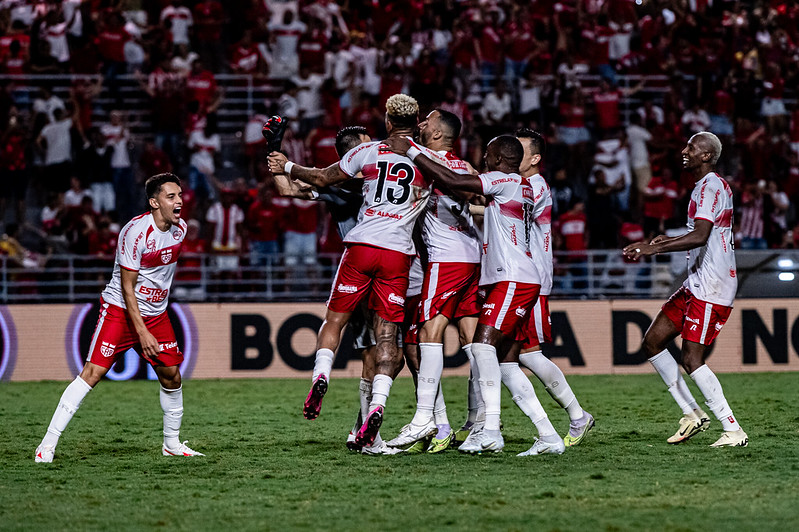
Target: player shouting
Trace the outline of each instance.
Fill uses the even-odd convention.
[[[357,224],[345,237],[346,248],[334,281],[325,318],[318,336],[312,387],[306,399],[303,412],[307,419],[315,419],[320,412],[322,399],[326,392],[335,352],[339,345],[342,331],[356,307],[366,297],[369,310],[375,311],[374,330],[376,342],[375,371],[369,413],[355,438],[358,445],[372,444],[382,422],[386,401],[396,372],[403,360],[397,345],[397,324],[403,321],[409,268],[416,249],[411,237],[416,218],[423,212],[429,195],[429,183],[409,159],[391,152],[379,142],[369,142],[353,148],[339,162],[324,169],[306,168],[290,162],[280,153],[274,152],[268,157],[272,173],[285,173],[290,177],[320,187],[341,183],[362,173],[364,197]],[[409,96],[397,94],[387,100],[385,121],[389,139],[411,135],[418,122],[418,103]]]
[[[709,349],[729,316],[737,289],[736,266],[733,245],[733,196],[729,185],[714,170],[722,150],[721,142],[713,133],[699,132],[691,137],[682,152],[683,167],[692,173],[697,181],[689,202],[687,226],[690,232],[678,237],[658,236],[650,242],[637,242],[624,248],[624,255],[634,259],[663,252],[688,251],[688,276],[683,285],[663,306],[644,336],[642,348],[666,384],[671,394],[684,413],[678,431],[666,441],[673,444],[680,443],[705,430],[710,421],[699,407],[683,379],[678,365],[666,348],[667,344],[679,335],[682,339],[682,364],[705,397],[707,406],[721,423],[724,431],[713,447],[748,445],[748,437],[732,413],[718,379],[705,363]]]
[[[35,462],[52,462],[59,438],[87,395],[123,353],[132,347],[152,365],[160,383],[160,401],[163,411],[164,438],[161,453],[166,456],[204,456],[180,442],[179,434],[183,413],[182,387],[179,365],[184,360],[167,314],[168,296],[187,226],[180,216],[182,205],[180,179],[173,174],[163,173],[149,178],[144,185],[151,211],[134,218],[122,229],[111,280],[102,293],[100,313],[84,368],[63,393],[44,437],[35,454]]]

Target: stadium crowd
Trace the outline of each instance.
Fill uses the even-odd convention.
[[[396,1],[140,0],[3,0],[0,4],[0,69],[4,75],[0,92],[0,209],[4,232],[0,250],[23,265],[41,266],[45,251],[109,255],[114,250],[119,224],[145,208],[137,193],[145,177],[174,169],[184,179],[184,217],[193,229],[193,250],[232,255],[250,252],[254,262],[310,239],[318,251],[340,251],[342,244],[318,202],[277,197],[265,158],[261,125],[272,112],[289,118],[292,127],[282,146],[291,160],[322,167],[336,161],[335,134],[343,125],[360,124],[376,139],[386,134],[382,119],[387,96],[401,91],[415,96],[424,113],[436,107],[455,113],[465,125],[458,153],[478,168],[488,139],[523,125],[545,132],[550,148],[543,173],[552,188],[557,249],[614,248],[682,225],[693,181],[681,173],[679,151],[690,134],[706,129],[719,135],[725,147],[718,167],[735,193],[735,237],[740,248],[799,247],[796,207],[799,197],[799,19],[799,4],[794,0],[735,2],[698,0],[434,1]],[[255,104],[252,117],[235,138],[219,132],[226,91],[215,77],[221,73],[251,75],[257,84],[279,86],[279,97]],[[133,136],[124,111],[123,73],[134,76],[151,103],[150,131]],[[57,80],[25,79],[33,74],[76,74],[59,97]],[[95,119],[101,96],[108,121]],[[237,173],[222,180],[220,168],[232,165]],[[20,87],[39,86],[32,102]],[[304,260],[314,255],[299,245]]]

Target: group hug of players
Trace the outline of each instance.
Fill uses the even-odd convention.
[[[358,127],[342,130],[337,147],[342,160],[324,169],[301,167],[274,151],[268,161],[283,193],[308,197],[336,196],[338,188],[354,181],[360,189],[358,215],[342,236],[347,247],[334,280],[325,320],[319,333],[312,385],[302,409],[307,420],[318,417],[343,329],[353,316],[366,324],[363,367],[360,414],[347,445],[368,454],[394,454],[400,452],[439,452],[453,445],[468,453],[499,452],[505,447],[500,428],[501,383],[507,387],[516,403],[535,425],[539,436],[523,455],[562,454],[567,446],[580,444],[594,425],[594,416],[583,410],[559,368],[541,353],[541,344],[550,341],[548,298],[552,287],[551,194],[539,171],[546,144],[540,133],[527,129],[494,138],[485,149],[485,173],[480,174],[453,153],[461,128],[460,119],[445,110],[434,110],[418,125],[418,106],[413,98],[398,93],[386,103],[386,140],[372,142]],[[704,353],[727,318],[732,301],[717,301],[718,293],[700,300],[685,287],[667,302],[643,343],[683,411],[679,429],[668,441],[677,444],[708,428],[709,419],[690,395],[676,363],[664,346],[682,332],[685,321],[695,328],[698,313],[704,313],[701,338],[684,334],[684,363],[726,430],[716,446],[745,445],[749,440],[732,415],[716,378],[704,364]],[[730,221],[732,200],[729,188],[711,169],[721,151],[709,134],[692,137],[682,157],[696,144],[693,172],[697,175],[697,201],[689,215],[689,236],[636,243],[624,251],[635,258],[659,252],[703,248],[703,259],[693,261],[695,275],[703,261],[735,280]],[[470,362],[469,416],[458,432],[450,427],[440,386],[444,330],[451,321],[458,324],[460,343]],[[412,420],[391,440],[383,442],[379,434],[391,385],[403,365],[403,355],[416,380],[417,410]],[[562,438],[550,422],[520,364],[531,370],[570,417],[569,432]],[[713,254],[720,241],[726,249],[716,262],[705,254]],[[704,201],[711,186],[716,202]],[[724,283],[722,298],[728,298],[729,281]]]
[[[342,332],[349,323],[354,328],[364,361],[360,387],[360,413],[347,441],[348,448],[368,454],[395,454],[403,452],[440,452],[452,446],[467,453],[501,452],[505,446],[500,427],[501,384],[507,386],[515,402],[534,424],[539,436],[522,456],[563,453],[566,447],[580,444],[594,425],[594,417],[582,408],[559,368],[541,353],[541,345],[550,341],[548,298],[552,287],[551,194],[539,171],[546,143],[539,133],[526,129],[492,139],[485,150],[483,174],[453,154],[462,124],[448,111],[434,109],[420,124],[418,103],[408,95],[396,94],[386,104],[387,139],[373,142],[362,127],[347,127],[338,134],[335,145],[342,160],[324,169],[302,167],[273,150],[268,161],[280,194],[326,201],[346,245],[330,294],[325,319],[318,335],[312,383],[302,411],[307,420],[318,418]],[[689,203],[687,234],[631,244],[622,251],[631,260],[663,252],[688,251],[688,279],[665,304],[644,336],[642,347],[683,413],[678,431],[666,441],[679,444],[707,429],[711,420],[697,404],[666,344],[682,336],[681,365],[694,381],[724,431],[713,447],[746,446],[748,441],[725,398],[719,380],[704,362],[710,347],[729,316],[737,285],[732,230],[732,191],[714,170],[722,145],[713,133],[701,132],[690,138],[682,152],[683,166],[697,181]],[[151,211],[135,218],[122,229],[112,279],[101,296],[101,311],[84,368],[63,394],[35,456],[36,462],[52,462],[60,436],[86,396],[125,351],[133,347],[153,366],[161,384],[160,400],[164,415],[164,456],[203,456],[178,439],[184,409],[179,366],[183,359],[165,311],[186,225],[180,217],[182,205],[180,180],[172,174],[158,174],[144,184]],[[470,362],[467,421],[457,432],[450,427],[440,384],[444,361],[443,334],[450,322],[458,323],[460,343]],[[379,436],[390,388],[406,361],[416,381],[417,411],[396,437],[386,442]],[[538,376],[553,399],[569,413],[570,427],[563,438],[556,432],[520,364]],[[287,124],[279,116],[264,125],[265,136],[278,142]]]

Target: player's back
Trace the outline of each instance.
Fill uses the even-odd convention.
[[[541,276],[529,252],[530,246],[529,237],[531,224],[533,224],[533,190],[527,180],[514,173],[508,174],[496,171],[480,175],[483,191],[488,200],[485,212],[483,254],[480,285],[488,285],[503,281],[511,281],[535,284],[541,284]]]
[[[397,251],[410,255],[415,254],[415,247],[412,240],[412,232],[417,218],[423,212],[430,193],[430,183],[421,173],[409,158],[395,154],[379,142],[375,141],[357,146],[345,154],[339,163],[340,167],[348,176],[355,177],[360,171],[363,176],[363,191],[364,201],[359,212],[357,225],[346,235],[345,243],[364,244]]]
[[[479,263],[481,259],[481,246],[480,237],[474,221],[469,211],[469,202],[453,198],[434,186],[422,222],[422,236],[425,244],[429,262],[450,262]],[[450,152],[439,152],[422,148],[429,158],[457,173],[470,174],[469,165]]]

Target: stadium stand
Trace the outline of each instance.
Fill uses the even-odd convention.
[[[725,147],[719,167],[736,193],[736,244],[743,249],[799,248],[796,206],[799,199],[799,22],[799,5],[795,1],[749,2],[647,2],[572,0],[533,3],[518,1],[236,1],[146,0],[136,3],[107,0],[3,0],[0,4],[0,122],[4,142],[0,165],[0,223],[4,234],[0,251],[5,275],[15,267],[31,270],[13,273],[20,293],[40,294],[46,290],[24,287],[33,270],[39,282],[60,281],[95,283],[96,272],[81,267],[113,250],[115,229],[144,206],[140,188],[145,175],[173,168],[187,184],[185,218],[195,220],[207,251],[196,264],[210,268],[221,262],[212,250],[213,227],[205,212],[224,194],[245,212],[271,180],[258,134],[260,121],[274,112],[290,117],[294,126],[282,145],[293,161],[327,165],[322,146],[339,126],[358,123],[380,138],[384,99],[396,92],[409,92],[428,110],[439,106],[457,113],[465,122],[460,154],[478,167],[487,139],[522,125],[539,129],[548,137],[550,148],[544,173],[553,188],[556,245],[575,291],[617,286],[614,281],[581,279],[594,274],[581,257],[606,263],[632,236],[679,230],[690,186],[680,171],[679,150],[689,134],[706,128],[720,135]],[[248,271],[248,234],[258,233],[257,220],[248,217],[240,226],[242,271],[225,282],[229,289],[280,299],[287,275],[279,254],[267,264],[268,271]],[[341,247],[325,213],[318,222],[320,285]],[[274,198],[278,234],[291,229],[297,206]],[[88,192],[68,206],[64,199],[73,175]],[[193,152],[209,152],[219,136],[210,167],[198,168]],[[307,297],[320,297],[324,288],[309,287]],[[618,290],[637,284],[628,278]]]

